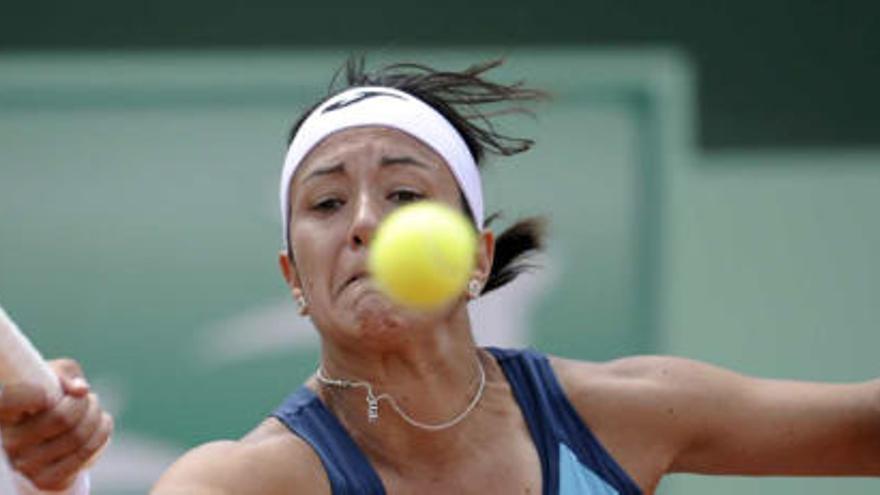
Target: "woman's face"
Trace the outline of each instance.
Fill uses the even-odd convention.
[[[409,324],[424,323],[425,315],[414,315],[396,308],[374,285],[367,272],[367,254],[374,233],[381,220],[394,209],[411,202],[426,199],[445,203],[459,210],[463,208],[457,183],[443,159],[431,149],[413,137],[394,129],[378,127],[362,127],[341,131],[330,136],[308,154],[292,179],[291,193],[290,238],[294,262],[286,264],[286,255],[280,262],[293,292],[303,294],[308,304],[308,313],[319,329],[358,333],[369,331],[384,331]],[[478,260],[475,275],[484,280],[483,269],[488,273],[486,262]]]

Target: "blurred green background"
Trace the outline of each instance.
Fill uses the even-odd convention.
[[[240,437],[315,368],[317,342],[307,322],[296,317],[276,269],[275,254],[281,243],[275,193],[287,128],[305,105],[320,97],[334,69],[353,51],[368,52],[372,63],[408,59],[454,69],[502,54],[510,59],[496,77],[546,88],[555,98],[535,108],[537,117],[503,121],[505,128],[537,138],[538,148],[524,156],[490,163],[485,182],[490,209],[502,209],[508,222],[522,215],[543,214],[551,219],[551,241],[543,269],[474,307],[475,329],[482,342],[535,346],[550,353],[599,360],[635,353],[674,353],[764,376],[836,381],[868,379],[879,375],[874,350],[880,347],[880,235],[875,214],[880,206],[880,136],[877,62],[880,38],[869,26],[878,9],[855,3],[821,8],[783,2],[700,5],[631,3],[466,5],[308,6],[262,3],[122,4],[97,2],[48,10],[22,4],[0,20],[0,272],[0,300],[47,354],[78,357],[118,419],[119,435],[95,472],[96,494],[142,493],[175,455],[207,439]],[[786,480],[675,476],[662,484],[660,493],[877,493],[880,480]]]

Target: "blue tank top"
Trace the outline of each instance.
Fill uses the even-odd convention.
[[[640,495],[640,489],[602,446],[583,421],[565,395],[546,357],[534,350],[513,350],[486,348],[497,360],[507,379],[527,424],[541,461],[544,495]],[[320,458],[328,476],[333,495],[382,495],[386,493],[379,477],[365,456],[336,418],[310,389],[302,387],[286,399],[273,414],[294,433],[307,441]]]

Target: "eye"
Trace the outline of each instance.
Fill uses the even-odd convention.
[[[344,203],[341,199],[333,197],[329,197],[320,200],[314,204],[311,208],[312,210],[320,212],[331,212],[336,210],[340,208]]]
[[[404,189],[400,189],[392,192],[389,196],[390,200],[396,203],[408,203],[421,200],[426,197],[422,194],[412,190]]]

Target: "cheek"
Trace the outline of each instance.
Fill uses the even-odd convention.
[[[314,285],[315,280],[325,277],[332,267],[333,258],[340,241],[335,229],[325,227],[313,228],[309,224],[293,228],[291,235],[295,264],[301,280],[307,289]]]

